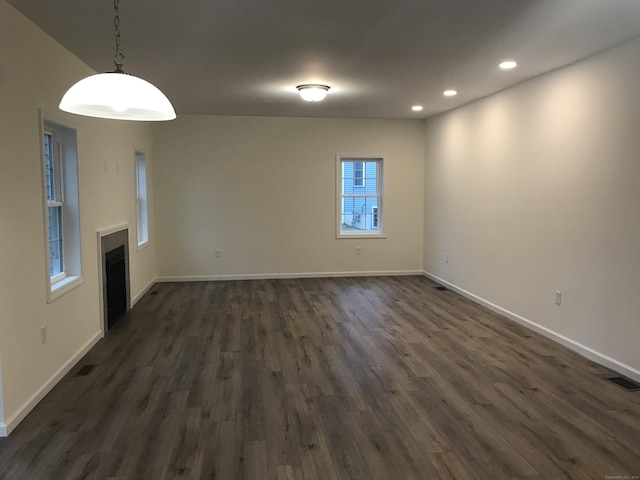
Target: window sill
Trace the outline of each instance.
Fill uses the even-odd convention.
[[[58,298],[68,293],[78,287],[84,283],[84,278],[81,276],[68,276],[63,279],[55,283],[51,284],[50,291],[48,297],[48,303],[52,302]]]
[[[373,234],[369,233],[363,234],[354,233],[352,234],[340,234],[336,235],[337,240],[338,239],[347,239],[352,238],[363,239],[387,239],[386,235],[382,234]]]
[[[148,240],[144,242],[142,242],[137,244],[137,251],[140,251],[144,249],[150,245],[150,241]]]

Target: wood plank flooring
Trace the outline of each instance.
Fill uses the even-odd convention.
[[[0,478],[12,480],[82,479],[349,480],[531,480],[633,478],[640,476],[640,393],[629,393],[603,379],[610,371],[449,291],[437,291],[433,282],[423,277],[279,280],[157,284],[122,321],[80,363],[97,365],[87,377],[72,376],[80,365],[54,389],[7,439],[0,439]]]

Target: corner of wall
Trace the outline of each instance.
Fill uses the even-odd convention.
[[[87,342],[58,369],[38,390],[31,395],[24,404],[20,406],[16,412],[8,419],[4,423],[0,423],[0,436],[6,436],[12,432],[18,425],[36,406],[89,351],[103,336],[101,331],[93,335],[93,337]],[[2,434],[4,427],[4,435]]]
[[[592,361],[624,375],[640,383],[640,371],[626,364],[593,349],[559,333],[487,300],[454,284],[424,270],[423,276],[431,279],[470,300],[491,310],[500,315],[550,339],[561,345],[562,345]]]
[[[136,305],[143,296],[159,281],[157,276],[156,276],[137,294],[131,299],[131,305],[132,307]]]

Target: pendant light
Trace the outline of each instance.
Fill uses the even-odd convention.
[[[114,72],[95,74],[81,80],[71,87],[62,98],[59,107],[63,111],[86,116],[119,120],[160,121],[176,119],[176,115],[172,105],[165,95],[156,87],[150,83],[138,77],[126,73],[121,69],[125,58],[120,49],[119,10],[119,0],[114,0],[114,19],[116,50],[113,60],[116,68]]]

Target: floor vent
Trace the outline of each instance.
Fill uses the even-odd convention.
[[[617,385],[623,388],[628,391],[632,392],[636,391],[640,391],[640,384],[624,377],[617,376],[619,377],[611,377],[607,379]]]
[[[83,365],[78,371],[75,375],[76,376],[85,376],[89,375],[91,371],[95,368],[96,365]]]
[[[158,293],[158,291],[154,291],[150,292],[150,295],[157,295]]]
[[[444,291],[448,291],[448,288],[444,286],[437,286],[433,288],[437,289],[435,290]]]

